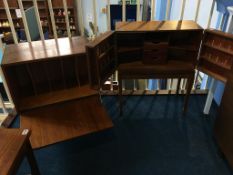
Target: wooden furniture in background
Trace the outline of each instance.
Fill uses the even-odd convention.
[[[38,9],[40,17],[42,27],[45,32],[48,31],[50,33],[52,33],[52,29],[51,24],[49,13],[47,0],[37,0]],[[33,4],[33,0],[22,0],[23,5],[24,9],[25,10],[26,10],[34,6]],[[21,25],[23,28],[23,23],[21,19],[20,27]]]
[[[55,16],[55,21],[58,33],[58,37],[67,37],[67,32],[64,13],[63,0],[52,0],[54,14]],[[53,39],[52,26],[48,7],[48,3],[47,0],[37,0],[38,7],[40,18],[44,32],[48,31],[51,39],[52,37]],[[67,0],[67,4],[69,16],[70,27],[72,35],[75,36],[79,35],[78,28],[77,19],[77,8],[76,1],[74,0]],[[14,25],[16,29],[16,31],[18,31],[23,28],[23,23],[21,18],[17,18],[15,10],[19,8],[17,0],[10,0],[8,2]],[[0,33],[4,33],[11,32],[11,31],[7,17],[4,6],[3,1],[1,0],[0,3]],[[22,0],[23,5],[25,10],[33,6],[33,0]]]
[[[21,43],[17,45],[7,45],[5,51],[2,63],[2,67],[16,110],[20,115],[22,128],[30,128],[32,132],[31,140],[33,148],[37,148],[87,134],[110,128],[113,126],[112,122],[110,118],[102,105],[98,96],[98,91],[91,89],[88,84],[88,68],[85,47],[87,43],[86,39],[82,37],[73,37],[72,39],[66,38],[62,38],[55,40],[35,41],[31,43]]]
[[[3,2],[3,0],[1,0],[0,3],[0,34],[2,34],[6,35],[5,39],[4,40],[5,43],[12,43],[14,42],[12,37],[11,35],[11,31],[10,27],[6,13]],[[10,0],[9,2],[8,0],[9,9],[12,16],[12,18],[16,31],[19,31],[20,29],[21,19],[16,17],[15,9],[16,9],[20,8],[18,6],[17,0]]]
[[[39,175],[40,173],[33,152],[29,139],[31,133],[30,130],[20,129],[0,129],[0,174],[3,175],[11,175],[16,174],[18,169],[22,162],[25,156],[26,156],[30,165],[32,175]]]

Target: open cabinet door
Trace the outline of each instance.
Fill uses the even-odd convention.
[[[233,36],[232,34],[228,34],[220,31],[215,30],[211,30],[207,29],[209,30],[205,30],[202,45],[198,67],[198,70],[207,74],[218,80],[219,80],[225,83],[227,81],[227,77],[230,73],[232,69],[233,51]]]
[[[226,86],[217,118],[215,122],[214,131],[214,135],[219,147],[224,154],[226,158],[233,169],[233,108],[233,73],[232,69],[233,51],[233,35],[219,31],[215,30],[205,30],[200,56],[198,68],[201,71],[221,81],[226,83]]]
[[[231,167],[232,169],[233,167],[233,119],[233,77],[232,75],[228,77],[228,80],[225,89],[218,115],[215,122],[214,133],[215,138],[221,150]]]
[[[95,89],[100,89],[102,86],[115,71],[117,62],[116,61],[116,52],[115,37],[115,33],[111,31],[107,32],[102,35],[101,35],[94,40],[87,44],[86,49],[88,59],[89,79],[91,87]]]

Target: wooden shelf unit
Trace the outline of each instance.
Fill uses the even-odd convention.
[[[7,37],[3,38],[5,43],[10,43],[8,44],[13,43],[13,39],[11,39],[10,35],[11,31],[8,20],[4,6],[3,1],[1,0],[0,3],[0,34],[3,34]],[[12,15],[12,19],[15,26],[16,31],[18,31],[20,29],[21,19],[16,17],[15,9],[19,8],[18,7],[18,5],[17,0],[9,0],[8,3],[11,15]]]
[[[42,41],[36,41],[31,44],[27,43],[21,43],[17,45],[13,45],[7,46],[2,63],[2,68],[6,78],[15,105],[18,112],[20,112],[34,108],[48,105],[79,98],[97,93],[87,87],[88,81],[87,61],[85,51],[85,45],[88,41],[81,37],[75,37],[70,40],[67,38],[62,38],[57,41],[53,40],[46,40],[44,44]],[[47,54],[41,54],[40,49],[46,50]],[[31,45],[29,50],[24,48],[29,48],[27,44]],[[57,48],[57,52],[51,51]]]
[[[65,19],[65,16],[63,15],[64,9],[62,0],[52,0],[54,15],[55,13],[55,21],[57,29],[58,35],[58,37],[66,37],[67,35]],[[37,0],[38,8],[42,25],[44,32],[48,31],[52,39],[53,37],[52,26],[49,12],[47,0]],[[76,36],[79,34],[78,30],[76,6],[75,0],[67,0],[68,12],[69,10],[70,16],[69,14],[70,27],[72,36]],[[16,29],[19,30],[23,28],[23,23],[21,18],[17,18],[16,15],[15,9],[19,9],[18,3],[17,0],[10,0],[8,2],[13,21],[14,24]],[[0,33],[4,33],[11,32],[3,3],[2,0],[0,3]],[[33,1],[31,0],[22,0],[23,5],[25,10],[33,6]],[[1,26],[2,23],[7,23],[7,26]],[[61,10],[62,14],[58,16],[58,12]]]
[[[212,74],[218,74],[217,78],[218,77],[228,77],[226,76],[231,72],[232,68],[233,60],[232,55],[233,57],[233,37],[231,36],[215,30],[205,30],[202,47],[201,50],[200,58],[198,67],[204,70],[208,70],[208,72],[212,72]],[[224,80],[225,79],[221,78],[220,81]]]
[[[164,43],[168,43],[168,48],[167,59],[172,59],[190,62],[196,65],[196,60],[198,51],[200,46],[200,42],[202,37],[202,30],[196,31],[189,30],[180,32],[179,30],[174,30],[170,31],[156,32],[147,31],[139,32],[135,31],[131,32],[125,32],[123,31],[117,32],[117,46],[118,62],[119,64],[124,63],[138,61],[143,61],[143,53],[145,49],[145,43],[157,44]]]

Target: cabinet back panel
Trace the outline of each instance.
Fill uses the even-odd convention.
[[[32,63],[28,65],[29,70],[31,74],[32,83],[34,83],[35,91],[36,94],[42,94],[51,91],[50,87],[48,74],[46,74],[46,68],[44,64],[44,62],[39,62],[37,63]]]
[[[14,70],[16,84],[18,84],[19,88],[18,90],[21,97],[26,97],[30,96],[35,95],[35,93],[31,78],[30,79],[30,75],[26,67],[26,65],[17,65],[19,66],[15,66],[11,68],[12,70],[13,72]]]
[[[61,64],[61,60],[57,59],[59,60],[51,60],[45,63],[47,71],[48,71],[48,74],[51,82],[52,90],[60,90],[65,88],[64,80],[63,78]]]
[[[76,58],[76,62],[75,64],[77,73],[79,78],[80,84],[80,86],[85,85],[87,85],[89,83],[88,72],[87,58],[86,55],[82,55],[84,56],[80,56]]]
[[[79,81],[78,82],[78,77],[76,75],[76,69],[75,71],[76,67],[75,64],[76,58],[72,57],[68,58],[66,58],[62,60],[63,68],[64,68],[64,72],[66,87],[69,88],[77,86]]]

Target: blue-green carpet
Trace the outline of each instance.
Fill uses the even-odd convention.
[[[202,113],[206,96],[191,96],[189,110],[186,117],[182,116],[183,96],[137,96],[125,97],[126,102],[124,106],[124,114],[121,118],[118,115],[117,101],[116,97],[104,97],[104,103],[114,123],[114,128],[110,130],[99,133],[89,135],[79,138],[57,144],[35,151],[36,158],[42,175],[230,175],[232,173],[226,161],[220,155],[213,137],[212,131],[217,109],[215,103],[212,107],[210,115],[204,116]],[[19,170],[18,175],[24,175],[31,172],[26,161],[24,161]],[[16,119],[12,127],[19,127],[19,119]]]

